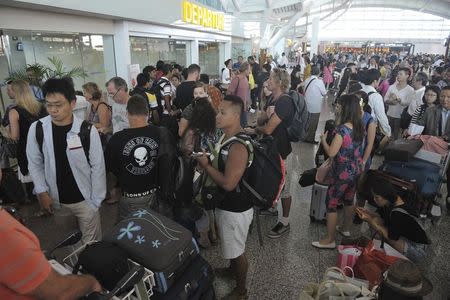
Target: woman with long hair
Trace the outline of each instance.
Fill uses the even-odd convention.
[[[335,135],[330,145],[326,142],[327,135],[326,131],[321,137],[321,142],[326,153],[332,161],[332,165],[329,176],[332,181],[328,188],[326,200],[327,210],[327,226],[328,234],[326,238],[312,243],[312,246],[323,249],[333,249],[336,247],[335,238],[336,231],[347,237],[350,236],[349,228],[351,224],[354,211],[354,198],[356,190],[356,181],[362,170],[363,144],[365,133],[361,115],[360,99],[355,95],[344,95],[338,101],[341,107],[340,119],[338,125],[335,130]],[[337,226],[337,204],[342,201],[345,205],[344,214],[343,226]]]
[[[18,173],[18,177],[21,182],[25,184],[27,195],[30,200],[35,199],[32,192],[34,187],[31,179],[28,174],[28,160],[26,154],[26,147],[28,132],[30,127],[33,122],[46,115],[45,107],[35,98],[29,85],[26,81],[20,80],[13,80],[8,86],[8,95],[14,100],[15,104],[9,111],[9,134],[11,139],[17,143],[17,157],[19,168]]]
[[[180,207],[187,207],[191,205],[194,197],[193,183],[196,162],[193,158],[193,153],[196,152],[200,153],[204,151],[212,153],[216,142],[219,136],[216,131],[216,113],[212,105],[206,96],[201,98],[195,98],[192,104],[192,114],[187,127],[181,136],[181,149],[184,162],[186,169],[185,176],[182,187],[176,192],[177,200],[182,201]],[[209,199],[202,196],[206,193],[199,193],[197,199],[205,211],[201,217],[195,221],[195,226],[199,234],[198,242],[203,248],[207,248],[218,239],[215,232],[214,215],[214,207]],[[207,181],[206,176],[202,180],[202,187],[203,189]],[[192,222],[192,220],[182,220],[183,223]],[[179,217],[183,218],[182,213],[178,213]],[[193,224],[188,224],[188,227],[194,227]],[[211,231],[211,242],[208,235]]]

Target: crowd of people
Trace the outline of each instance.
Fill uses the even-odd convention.
[[[310,57],[305,54],[290,63],[284,54],[277,64],[269,55],[261,65],[253,55],[245,61],[241,56],[235,64],[231,59],[225,61],[219,85],[211,85],[208,74],[202,74],[200,65],[192,64],[186,68],[160,61],[154,66],[146,66],[136,79],[136,85],[130,89],[124,78],[114,77],[105,83],[105,94],[96,83],[88,82],[82,86],[82,96],[77,93],[71,78],[49,78],[42,86],[43,102],[36,99],[28,82],[19,80],[8,81],[8,96],[15,100],[3,122],[7,129],[9,143],[3,143],[2,147],[16,146],[14,151],[19,165],[18,178],[26,187],[26,201],[39,201],[38,215],[66,214],[76,216],[83,243],[101,239],[102,233],[99,208],[104,201],[109,204],[118,203],[118,222],[137,209],[152,209],[172,218],[192,231],[201,247],[207,248],[220,241],[223,258],[230,260],[230,267],[217,272],[235,278],[237,285],[226,299],[246,299],[248,261],[245,255],[245,244],[254,213],[247,189],[242,183],[251,160],[252,152],[236,135],[273,136],[285,170],[292,149],[287,130],[292,124],[296,113],[294,99],[288,94],[290,90],[303,95],[310,115],[305,142],[320,143],[333,162],[331,181],[327,193],[327,237],[311,244],[320,249],[335,249],[336,231],[348,238],[355,213],[355,198],[358,177],[370,168],[375,146],[375,134],[380,131],[388,140],[415,134],[417,130],[449,140],[450,136],[448,113],[450,109],[450,67],[448,61],[430,61],[431,56],[409,56],[401,59],[396,54],[372,56],[332,53]],[[1,241],[8,241],[18,259],[26,260],[26,266],[39,266],[34,277],[22,271],[21,263],[10,265],[7,251],[0,255],[0,268],[10,268],[15,276],[0,275],[0,298],[4,299],[22,294],[51,299],[65,287],[74,298],[100,289],[98,282],[90,276],[60,276],[50,269],[34,235],[1,210]],[[370,186],[379,210],[377,214],[364,209],[364,203],[358,203],[355,214],[385,238],[389,244],[414,262],[420,262],[429,252],[430,242],[425,232],[410,219],[404,204],[389,182],[375,181]],[[278,238],[290,232],[289,220],[292,198],[289,190],[292,174],[286,170],[285,183],[276,207],[260,213],[278,215],[277,221],[267,234],[268,238]],[[316,142],[317,128],[324,98],[333,86],[337,88],[336,103],[336,128],[330,143],[326,133]],[[345,207],[342,225],[338,225],[337,207],[342,202]],[[249,126],[248,115],[258,111],[256,126]],[[33,249],[33,257],[19,257],[23,248]],[[2,170],[10,167],[3,161]]]

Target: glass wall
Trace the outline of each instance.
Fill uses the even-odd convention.
[[[57,68],[48,59],[54,57],[60,59],[63,64],[63,71],[66,72],[74,68],[82,68],[87,75],[85,78],[74,78],[75,86],[77,90],[81,90],[81,85],[89,81],[97,83],[100,87],[104,86],[105,82],[116,74],[113,43],[113,37],[105,35],[73,34],[55,33],[48,33],[17,31],[4,30],[4,35],[9,45],[7,50],[10,58],[10,70],[15,71],[24,70],[28,64],[38,63],[46,66],[54,70]]]
[[[187,56],[188,41],[160,39],[145,37],[130,37],[131,64],[139,64],[141,70],[148,65],[156,65],[157,60],[162,60],[168,63],[177,63],[183,66],[186,66]]]
[[[201,68],[201,72],[209,75],[214,77],[219,75],[219,68],[222,64],[220,61],[219,46],[219,42],[199,42],[199,64]]]
[[[239,39],[233,38],[232,40],[231,49],[232,59],[237,61],[237,58],[240,56],[244,57],[245,60],[246,58],[252,54],[252,41],[249,39]]]

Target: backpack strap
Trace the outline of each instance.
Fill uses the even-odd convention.
[[[43,125],[41,120],[38,120],[36,124],[35,133],[35,137],[39,147],[41,154],[43,154],[43,141],[44,137],[43,130]]]
[[[81,125],[79,135],[85,155],[90,166],[89,152],[90,148],[90,134],[92,126],[93,125],[86,121],[83,121]],[[36,140],[38,144],[40,152],[43,153],[43,139],[44,141],[43,125],[41,120],[38,120],[36,124],[35,135]]]
[[[84,120],[83,121],[80,127],[80,131],[78,135],[79,135],[83,148],[86,157],[89,164],[90,166],[90,159],[89,155],[90,147],[90,133],[92,128],[92,124]]]

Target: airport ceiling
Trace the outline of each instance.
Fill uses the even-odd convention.
[[[355,0],[305,0],[301,1],[295,0],[220,0],[225,11],[246,20],[255,21],[265,20],[270,23],[282,22],[294,18],[299,18],[307,14],[313,14],[316,12],[335,12],[349,8],[372,7],[378,7],[406,9],[427,13],[449,19],[450,17],[450,0]]]

